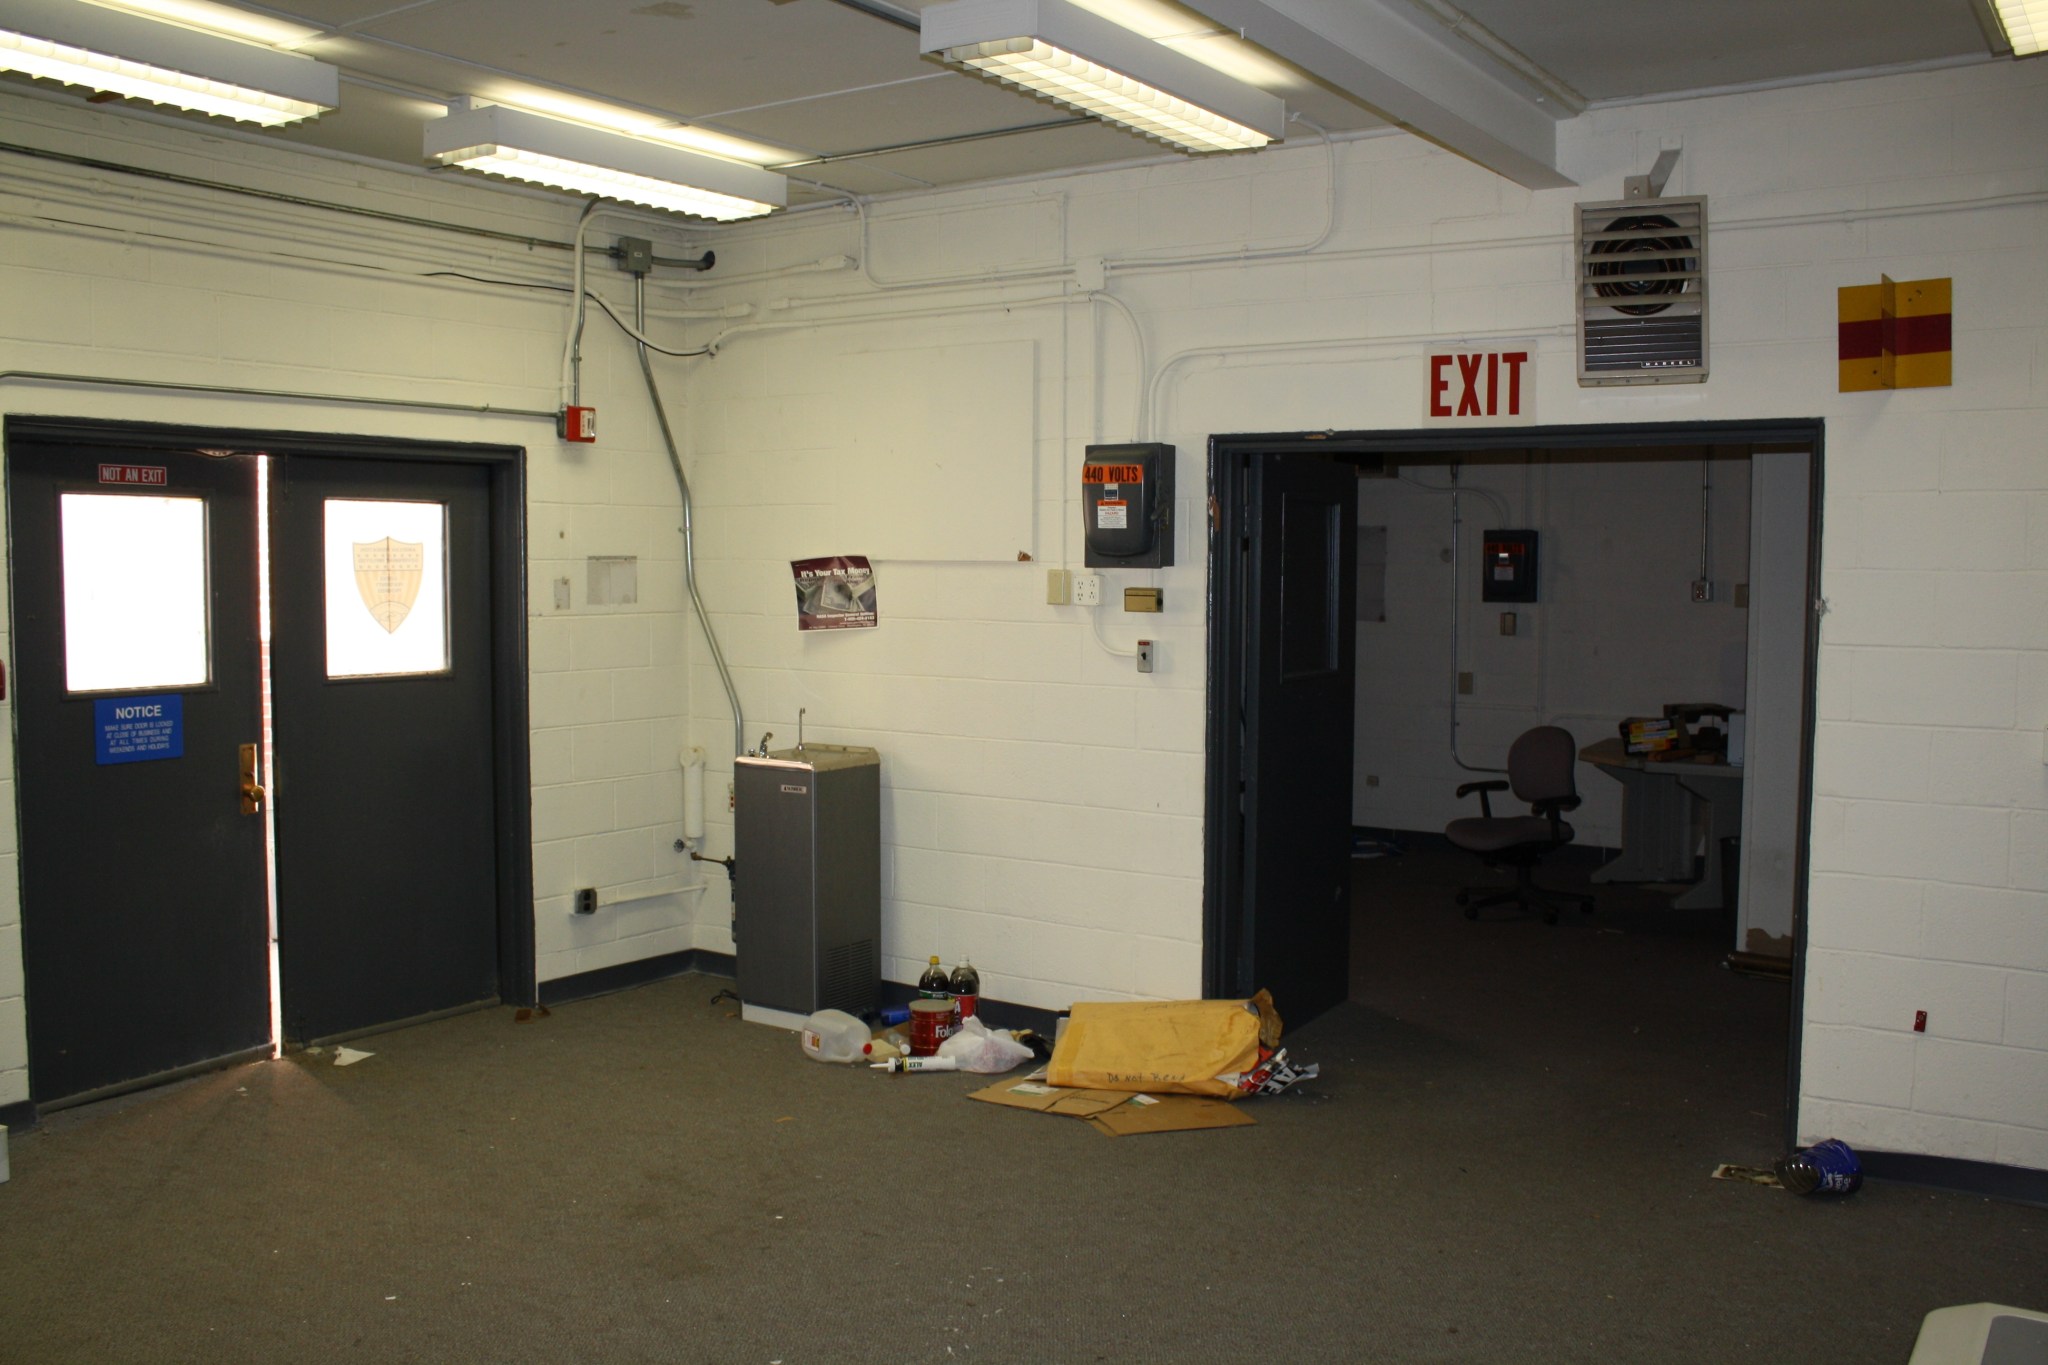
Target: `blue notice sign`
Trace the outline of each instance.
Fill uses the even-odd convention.
[[[97,764],[103,765],[176,758],[183,755],[182,694],[158,695],[96,700],[94,732]]]

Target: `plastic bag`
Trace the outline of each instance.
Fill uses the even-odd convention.
[[[976,1016],[967,1016],[953,1034],[939,1044],[938,1056],[956,1061],[960,1070],[985,1074],[992,1074],[1009,1071],[1032,1056],[1030,1049],[1005,1032],[991,1030]]]

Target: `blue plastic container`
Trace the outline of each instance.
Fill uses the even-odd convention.
[[[1829,1139],[1779,1161],[1775,1167],[1781,1185],[1795,1194],[1848,1194],[1859,1188],[1862,1181],[1860,1162],[1853,1150],[1840,1140]]]

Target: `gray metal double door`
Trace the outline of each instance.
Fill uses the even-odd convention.
[[[292,454],[271,460],[270,668],[276,772],[251,769],[263,727],[256,455],[194,453],[192,445],[135,446],[10,421],[7,446],[24,963],[32,1098],[40,1105],[116,1090],[272,1045],[271,919],[263,807],[274,802],[279,998],[285,1038],[306,1041],[499,998],[488,473],[475,465]],[[385,661],[409,623],[413,653]]]

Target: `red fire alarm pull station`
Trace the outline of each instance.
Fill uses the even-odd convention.
[[[567,406],[563,408],[558,418],[558,433],[564,441],[576,443],[594,443],[596,439],[596,411],[594,407]]]
[[[1537,552],[1538,548],[1538,532],[1526,529],[1490,529],[1483,531],[1482,600],[1489,602],[1538,602]]]
[[[1112,567],[1145,568],[1173,566],[1172,510],[1174,495],[1174,446],[1157,442],[1116,445],[1091,445],[1085,449],[1082,476],[1084,528],[1084,565],[1091,568]]]

